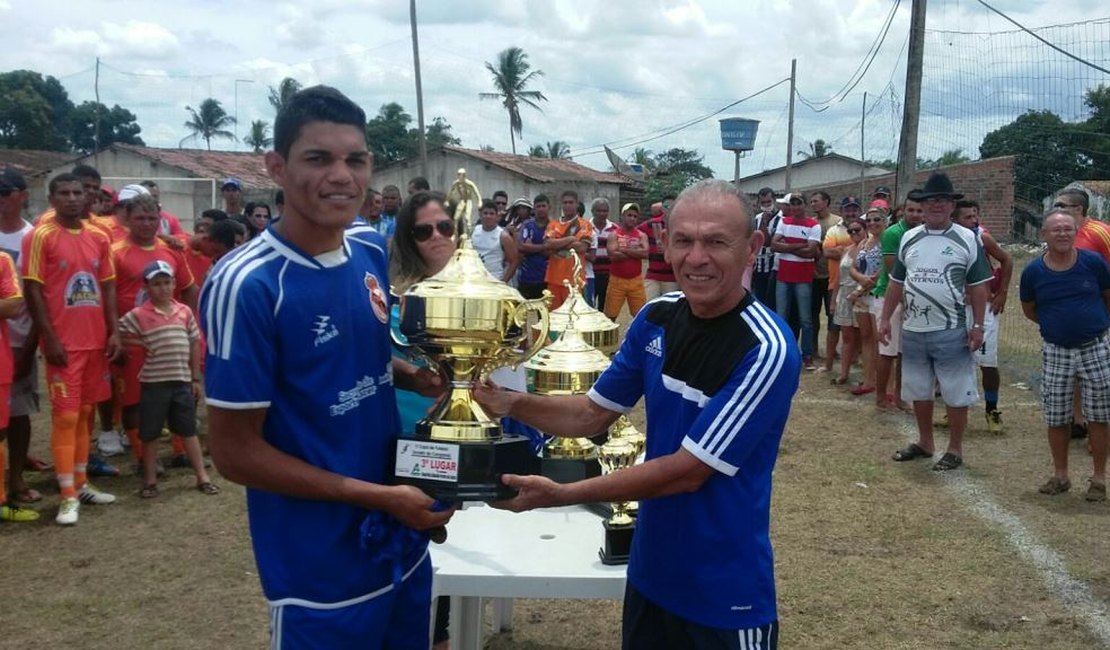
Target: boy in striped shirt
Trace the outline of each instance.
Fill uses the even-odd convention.
[[[149,299],[120,318],[120,332],[127,346],[141,346],[145,351],[145,359],[140,373],[139,436],[143,444],[143,486],[140,494],[144,499],[158,496],[156,467],[157,449],[155,444],[167,422],[172,433],[182,437],[187,456],[196,476],[196,488],[204,494],[215,495],[220,489],[212,483],[205,469],[201,449],[196,436],[196,401],[199,396],[201,352],[199,328],[191,310],[185,305],[173,299],[175,270],[167,261],[157,260],[145,267],[142,274]]]

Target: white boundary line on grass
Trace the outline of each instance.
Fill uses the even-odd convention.
[[[1038,540],[1035,535],[1020,518],[1000,505],[983,485],[968,476],[966,471],[937,472],[943,483],[960,497],[971,512],[990,525],[1002,531],[1008,541],[1040,574],[1048,589],[1058,600],[1082,619],[1104,647],[1110,647],[1110,613],[1106,604],[1095,596],[1088,584],[1071,576],[1061,555]],[[809,398],[802,396],[795,402],[822,405],[844,405],[849,402],[843,399]],[[913,423],[903,419],[897,425],[897,430],[909,441],[916,440],[917,432]],[[1009,406],[1021,406],[1021,403],[1010,402]],[[1038,402],[1029,406],[1039,406]]]

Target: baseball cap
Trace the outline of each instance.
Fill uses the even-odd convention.
[[[877,186],[872,193],[872,197],[873,196],[881,194],[888,196],[893,195],[889,187],[883,186]]]
[[[887,200],[881,199],[875,199],[870,202],[869,208],[874,208],[889,209],[889,204]]]
[[[148,281],[159,275],[164,274],[173,277],[174,275],[174,270],[172,266],[163,260],[157,260],[147,265],[143,271],[143,278]]]
[[[27,189],[26,181],[22,175],[11,167],[0,170],[0,190],[9,191],[21,191]]]
[[[858,198],[854,196],[847,196],[842,199],[840,203],[841,209],[850,205],[854,205],[858,207],[862,207],[862,206]]]
[[[119,203],[136,198],[139,196],[150,194],[149,190],[144,186],[137,184],[130,184],[121,188],[116,198]]]
[[[798,200],[804,203],[805,199],[803,194],[795,192],[796,193],[788,193],[776,200],[780,203],[789,204],[793,200]]]
[[[623,205],[621,209],[621,214],[622,214],[630,210],[634,210],[637,212],[641,212],[640,206],[637,203],[631,202]]]
[[[233,188],[237,190],[241,190],[242,186],[241,182],[237,179],[233,177],[227,177],[223,182],[221,186],[221,190],[228,189],[229,187]]]
[[[526,198],[521,197],[515,200],[511,205],[509,209],[511,211],[520,206],[526,206],[530,211],[533,207],[532,203]]]

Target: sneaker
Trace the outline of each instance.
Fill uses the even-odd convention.
[[[104,456],[109,457],[121,454],[124,452],[122,441],[123,436],[114,430],[107,430],[100,433],[97,439],[97,450]]]
[[[166,470],[161,460],[156,460],[155,467],[157,478],[164,478],[166,474]],[[134,474],[139,477],[144,477],[144,470],[142,461],[136,461],[134,468]]]
[[[1001,412],[996,409],[986,413],[987,431],[992,434],[999,435],[1004,432],[1002,420],[1001,416]]]
[[[96,505],[107,505],[115,502],[116,498],[114,495],[98,490],[90,483],[86,483],[79,491],[79,498],[81,503]]]
[[[812,356],[804,356],[803,359],[803,363],[804,369],[808,371],[813,371],[817,369]]]
[[[77,498],[62,498],[55,521],[59,525],[74,525],[78,522],[78,518],[80,503]]]
[[[87,465],[87,472],[89,476],[106,477],[114,477],[120,474],[119,469],[96,454],[90,454]]]
[[[17,523],[37,521],[41,515],[33,510],[19,507],[14,505],[2,505],[0,508],[0,521],[13,522]]]

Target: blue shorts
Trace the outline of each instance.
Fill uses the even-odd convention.
[[[425,555],[402,579],[400,583],[349,601],[331,604],[308,603],[287,599],[270,604],[270,650],[428,650],[430,643],[432,565],[429,555]]]

